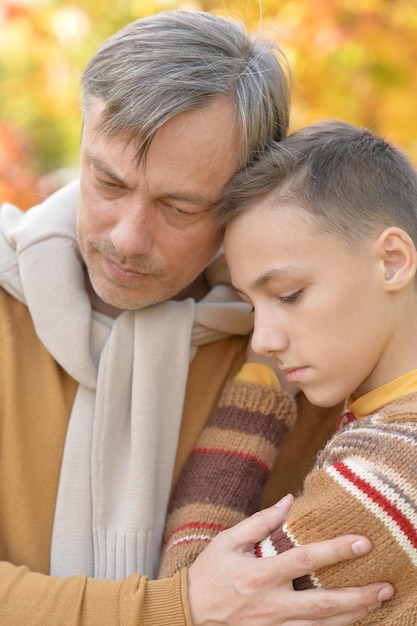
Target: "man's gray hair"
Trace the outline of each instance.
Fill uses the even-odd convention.
[[[203,12],[178,11],[163,12],[130,23],[103,43],[88,63],[81,78],[83,116],[87,114],[92,97],[99,98],[106,105],[97,123],[97,130],[110,138],[120,134],[136,144],[138,162],[145,157],[156,131],[173,116],[210,105],[215,98],[221,96],[229,98],[235,104],[242,135],[240,162],[241,168],[271,140],[280,141],[288,132],[291,80],[289,67],[284,54],[278,46],[268,39],[257,39],[241,22]]]

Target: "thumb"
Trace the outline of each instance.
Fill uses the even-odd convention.
[[[294,500],[293,495],[289,494],[272,506],[256,513],[220,534],[218,538],[222,537],[227,543],[230,549],[245,551],[256,543],[262,540],[275,530],[282,525],[286,518]]]

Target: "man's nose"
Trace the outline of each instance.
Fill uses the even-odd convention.
[[[143,205],[130,208],[126,208],[118,213],[118,217],[112,229],[110,237],[113,244],[121,257],[133,257],[148,254],[152,247],[154,238],[154,221],[152,218],[151,208]]]

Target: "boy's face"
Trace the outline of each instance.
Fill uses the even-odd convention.
[[[252,346],[255,352],[275,358],[286,379],[301,389],[311,402],[319,406],[333,406],[352,394],[357,397],[387,382],[391,377],[388,363],[390,334],[393,322],[393,312],[386,292],[383,288],[381,261],[377,259],[372,241],[364,243],[360,250],[353,252],[348,250],[342,240],[314,229],[307,213],[291,207],[270,208],[264,205],[241,214],[227,226],[225,238],[225,250],[233,283],[244,299],[254,306],[254,331]]]

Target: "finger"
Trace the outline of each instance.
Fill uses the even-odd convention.
[[[360,587],[329,590],[323,589],[317,589],[297,592],[298,596],[297,600],[298,608],[294,614],[294,618],[290,622],[292,626],[310,626],[316,622],[330,626],[349,626],[363,619],[372,613],[380,609],[384,601],[392,597],[394,591],[392,586],[387,583],[374,583]],[[310,608],[307,616],[306,607]]]
[[[369,552],[373,546],[370,540],[365,537],[357,535],[347,535],[331,539],[295,547],[272,557],[267,560],[273,563],[281,580],[291,580],[309,574],[318,569],[363,555]]]
[[[247,550],[249,547],[262,540],[275,530],[282,525],[286,518],[294,500],[293,496],[289,494],[273,506],[258,512],[227,530],[221,533],[216,539],[219,542],[224,542],[224,547],[233,550]]]

